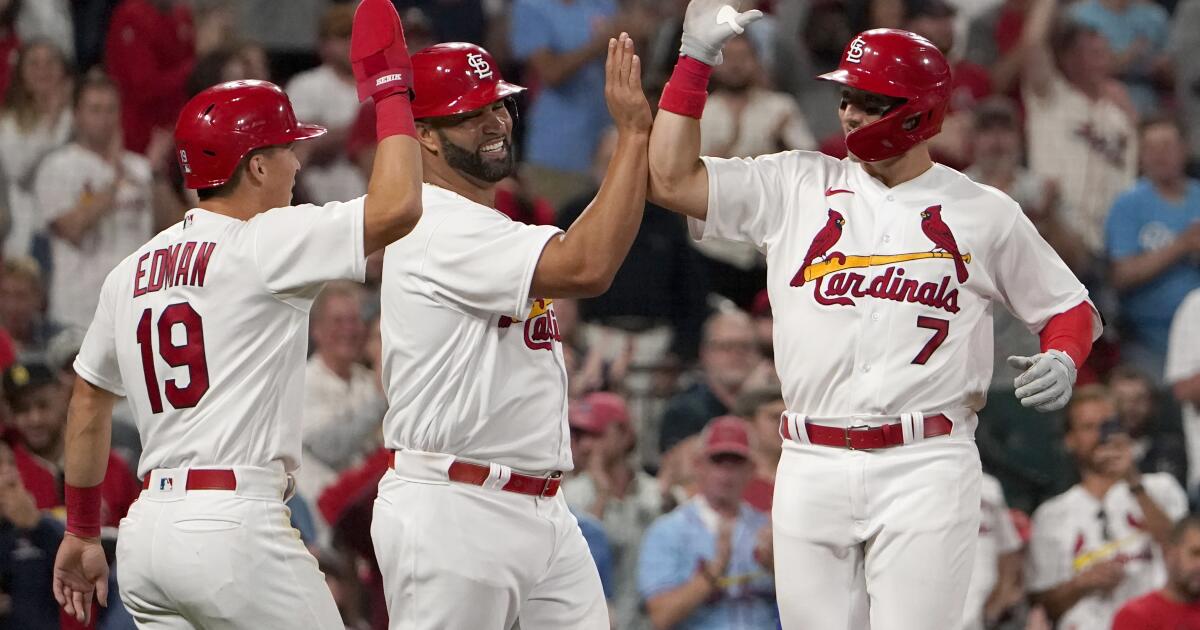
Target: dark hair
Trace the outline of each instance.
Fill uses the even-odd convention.
[[[1176,523],[1171,530],[1169,538],[1169,543],[1173,545],[1179,543],[1188,530],[1195,529],[1200,529],[1200,514],[1191,513]]]
[[[1115,407],[1116,403],[1111,392],[1107,386],[1100,384],[1088,384],[1075,389],[1071,398],[1063,412],[1064,432],[1069,434],[1073,427],[1073,418],[1075,410],[1082,405],[1093,402],[1107,402]]]
[[[119,97],[120,92],[115,82],[103,71],[97,67],[90,70],[81,77],[75,87],[72,103],[74,107],[78,107],[85,93],[91,90],[110,90]]]
[[[249,161],[254,157],[286,145],[272,145],[253,149],[240,160],[227,181],[222,185],[195,190],[199,201],[206,201],[216,197],[226,196],[232,193],[240,183],[248,166]]]
[[[17,18],[20,13],[22,8],[23,0],[11,0],[7,8],[0,11],[0,28],[6,29],[10,31],[14,29]]]

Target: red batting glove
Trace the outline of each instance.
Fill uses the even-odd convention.
[[[374,98],[377,103],[389,95],[411,93],[412,65],[407,48],[400,19],[395,8],[389,0],[363,0],[355,12],[352,31],[350,56],[360,101]]]

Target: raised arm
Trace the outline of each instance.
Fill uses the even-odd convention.
[[[629,250],[640,225],[645,205],[648,175],[647,154],[652,115],[641,85],[641,65],[631,40],[624,32],[618,40],[610,40],[606,65],[606,100],[618,132],[617,146],[603,182],[595,199],[563,235],[550,241],[545,247],[535,270],[530,294],[542,298],[593,297],[606,291]]]
[[[399,17],[389,0],[363,0],[355,13],[351,42],[351,58],[360,100],[373,98],[376,104],[378,145],[364,207],[364,253],[369,254],[406,235],[415,227],[422,214],[422,163],[410,103],[412,67]]]
[[[700,158],[701,135],[700,120],[707,95],[707,84],[713,68],[721,63],[723,45],[731,38],[744,32],[745,26],[760,18],[762,13],[756,10],[739,13],[724,0],[691,0],[685,13],[681,55],[670,80],[665,86],[650,142],[650,174],[649,197],[651,201],[676,212],[701,220],[706,219],[708,204],[708,174]]]

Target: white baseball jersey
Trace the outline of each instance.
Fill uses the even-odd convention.
[[[309,308],[326,280],[364,278],[363,225],[364,197],[349,202],[277,208],[244,221],[198,209],[189,210],[183,221],[161,232],[114,268],[104,282],[97,311],[74,366],[78,375],[92,384],[130,399],[143,446],[138,475],[145,476],[151,469],[235,465],[266,467],[278,460],[288,472],[298,467],[301,450],[301,423]]]
[[[1120,482],[1112,487],[1101,501],[1078,485],[1041,505],[1034,513],[1031,539],[1026,568],[1027,590],[1034,593],[1046,592],[1066,582],[1096,562],[1118,558],[1124,565],[1125,577],[1109,596],[1090,595],[1082,599],[1062,616],[1057,627],[1061,630],[1091,630],[1110,627],[1114,615],[1125,602],[1162,586],[1167,578],[1161,550],[1144,528],[1144,515],[1126,483]],[[1158,507],[1175,522],[1186,515],[1188,510],[1187,496],[1174,478],[1168,473],[1150,473],[1142,476],[1143,485]]]
[[[1171,385],[1200,375],[1200,288],[1190,292],[1177,309],[1170,329],[1167,353],[1164,370],[1164,380]],[[1195,488],[1200,482],[1200,408],[1189,401],[1182,404],[1183,431],[1185,436],[1188,461],[1188,488]]]
[[[981,490],[981,517],[978,538],[975,549],[975,562],[967,595],[962,630],[984,630],[983,616],[984,607],[998,580],[998,559],[1002,556],[1019,550],[1022,542],[1010,515],[1002,487],[996,478],[985,473],[982,477]]]
[[[709,204],[706,221],[688,220],[694,238],[743,240],[758,246],[767,256],[769,294],[777,322],[774,335],[776,363],[789,411],[815,418],[943,412],[955,421],[955,435],[970,435],[976,422],[974,412],[983,406],[992,371],[992,307],[997,303],[1006,307],[1036,333],[1054,316],[1088,299],[1087,292],[1012,200],[1002,193],[939,164],[912,180],[890,189],[866,173],[859,162],[795,150],[753,159],[704,159],[709,178]],[[1101,331],[1097,315],[1094,335]]]
[[[441,188],[426,183],[423,194],[423,215],[412,234],[386,248],[381,295],[384,380],[390,405],[384,421],[385,445],[389,448],[444,453],[528,471],[569,470],[572,466],[566,412],[567,402],[566,373],[557,323],[551,301],[530,299],[531,280],[544,246],[561,231],[552,226],[530,226],[515,222],[499,212]]]
[[[97,289],[115,266],[154,234],[152,180],[149,162],[139,154],[126,152],[121,156],[125,181],[118,187],[113,209],[97,220],[77,244],[56,237],[51,239],[54,264],[49,284],[49,312],[52,319],[60,324],[82,328],[87,327],[98,300]],[[84,198],[110,186],[115,175],[114,169],[102,156],[77,144],[71,144],[49,155],[38,170],[35,186],[36,203],[47,225],[66,214]]]

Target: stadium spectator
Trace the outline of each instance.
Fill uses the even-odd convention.
[[[0,441],[0,630],[59,630],[59,611],[50,587],[54,559],[64,532],[64,525],[52,517],[39,511],[31,494],[24,488],[14,462],[13,453],[7,443]]]
[[[173,130],[179,113],[187,98],[185,85],[194,65],[197,51],[190,3],[179,0],[122,0],[112,15],[105,46],[105,66],[118,87],[123,107],[120,121],[126,149],[136,152],[145,152],[155,128]]]
[[[1200,286],[1200,182],[1185,175],[1186,150],[1179,126],[1166,118],[1145,123],[1141,131],[1143,178],[1132,188],[1117,198],[1108,217],[1106,228],[1108,256],[1111,261],[1111,285],[1120,292],[1123,321],[1122,352],[1124,359],[1144,371],[1157,383],[1161,383],[1171,318],[1186,295]]]
[[[435,42],[468,42],[487,47],[486,38],[488,34],[487,4],[486,0],[456,0],[452,2],[429,2],[425,0],[392,0],[400,11],[405,30],[405,39],[409,41],[410,10],[417,7],[424,12],[433,28],[432,36]]]
[[[638,570],[638,587],[654,627],[659,630],[771,630],[779,626],[770,556],[757,551],[759,539],[769,527],[769,518],[742,500],[746,485],[754,475],[748,426],[738,417],[715,418],[702,433],[696,464],[699,493],[691,500],[655,521],[644,535]]]
[[[524,153],[526,162],[523,175],[536,196],[545,197],[556,207],[579,195],[591,185],[589,174],[591,159],[610,120],[602,97],[604,85],[604,57],[610,38],[619,32],[616,24],[617,4],[615,0],[576,2],[565,0],[514,0],[510,22],[510,46],[515,57],[533,71],[540,89],[529,111]]]
[[[978,540],[975,549],[974,566],[967,594],[962,630],[981,630],[993,628],[1025,598],[1021,577],[1022,553],[1023,543],[1010,515],[1001,485],[996,478],[985,473],[982,478],[981,491],[981,517]]]
[[[1120,78],[1140,116],[1148,116],[1158,111],[1160,100],[1156,84],[1158,78],[1166,75],[1169,61],[1164,49],[1167,42],[1169,17],[1167,11],[1157,3],[1134,0],[1081,0],[1068,8],[1070,18],[1093,29],[1105,37],[1114,56],[1116,76]]]
[[[71,8],[72,0],[12,0],[11,5],[18,8],[16,27],[17,34],[22,41],[28,42],[39,40],[50,42],[70,58],[75,54],[74,26]]]
[[[783,442],[779,432],[781,415],[787,410],[780,387],[776,385],[772,387],[761,387],[744,391],[738,396],[734,408],[736,415],[749,423],[751,434],[752,460],[756,473],[747,485],[744,499],[755,509],[769,514],[772,506],[776,471],[782,454]]]
[[[613,337],[634,339],[632,361],[637,365],[650,365],[660,362],[667,353],[688,361],[694,360],[698,351],[701,329],[707,309],[705,301],[707,285],[700,256],[689,241],[684,221],[677,215],[653,204],[647,204],[643,214],[642,223],[626,258],[606,294],[579,302],[582,317],[592,326]],[[555,224],[565,230],[585,211],[597,192],[615,148],[617,136],[613,128],[604,134],[593,163],[591,188],[561,207]],[[610,350],[621,347],[619,340]]]
[[[0,265],[0,326],[8,332],[14,344],[17,356],[24,362],[41,362],[45,360],[44,354],[52,337],[59,331],[59,327],[44,317],[45,297],[42,276],[35,262],[28,258],[9,258]]]
[[[350,62],[350,35],[355,7],[353,3],[331,5],[321,17],[318,29],[318,48],[322,65],[297,75],[288,83],[286,89],[298,119],[325,126],[329,131],[323,136],[297,146],[303,167],[299,179],[306,200],[319,204],[361,196],[366,190],[366,180],[350,160],[345,148],[350,130],[359,112],[359,103]]]
[[[1175,527],[1164,553],[1167,569],[1167,579],[1164,587],[1127,603],[1117,614],[1111,630],[1186,630],[1200,627],[1200,518],[1192,516],[1180,521]]]
[[[1189,471],[1187,482],[1188,491],[1195,494],[1200,487],[1200,288],[1191,292],[1176,311],[1170,332],[1164,379],[1171,388],[1175,399],[1182,405],[1182,421]]]
[[[32,253],[34,236],[44,225],[44,209],[37,204],[33,189],[37,168],[48,153],[66,144],[72,131],[71,89],[72,83],[65,55],[48,42],[34,41],[23,46],[17,55],[12,83],[6,96],[4,109],[0,117],[0,155],[7,184],[7,202],[13,224],[0,250],[7,256],[23,256]]]
[[[155,196],[154,174],[147,158],[124,149],[121,139],[119,94],[114,84],[101,74],[95,73],[84,78],[76,91],[74,111],[74,141],[47,156],[39,168],[34,186],[35,196],[49,227],[53,265],[49,285],[51,319],[63,325],[86,328],[90,323],[98,301],[99,288],[110,270],[150,236],[154,225],[154,208],[169,205]]]
[[[1188,462],[1184,442],[1177,432],[1168,430],[1164,425],[1156,396],[1156,390],[1153,383],[1145,374],[1130,366],[1120,365],[1109,374],[1108,384],[1116,403],[1121,421],[1132,442],[1135,466],[1143,473],[1161,472],[1171,474],[1182,485],[1186,487],[1188,476]]]
[[[1200,0],[1181,0],[1176,6],[1167,48],[1173,62],[1175,95],[1181,118],[1187,131],[1190,159],[1192,168],[1189,172],[1194,176],[1200,176],[1200,63],[1195,62],[1200,56],[1200,30],[1195,26],[1200,23]]]
[[[310,319],[313,353],[308,362],[305,377],[304,426],[304,465],[296,474],[298,490],[305,496],[315,498],[336,478],[338,472],[373,450],[372,435],[377,431],[386,409],[378,374],[360,362],[367,337],[367,328],[362,316],[364,293],[362,287],[354,282],[332,282],[327,284],[314,303]],[[339,438],[338,448],[331,448],[334,437]]]
[[[1063,628],[1108,628],[1119,606],[1157,587],[1163,570],[1161,548],[1167,541],[1172,526],[1187,513],[1187,497],[1175,478],[1166,473],[1141,474],[1133,463],[1133,445],[1120,422],[1114,400],[1105,386],[1093,385],[1078,388],[1065,411],[1066,430],[1064,442],[1079,468],[1080,482],[1066,492],[1045,502],[1035,511],[1027,566],[1028,586],[1034,601],[1044,606],[1052,619]]]
[[[668,451],[684,438],[699,433],[710,419],[730,413],[744,383],[761,361],[751,319],[739,309],[716,312],[705,321],[699,354],[700,378],[686,390],[673,397],[668,403],[661,422],[659,445],[660,452]]]
[[[20,46],[21,41],[16,28],[16,22],[21,6],[20,0],[0,0],[0,101],[2,101],[11,83],[12,77],[12,72],[15,67],[14,59]]]
[[[638,547],[647,526],[662,513],[662,494],[656,479],[634,466],[632,456],[636,448],[636,435],[625,401],[618,395],[605,392],[588,394],[578,405],[573,420],[573,429],[581,433],[580,440],[589,454],[588,459],[575,462],[576,467],[584,470],[563,482],[563,493],[574,511],[587,513],[601,521],[611,549],[616,590],[613,601],[614,615],[617,627],[635,629],[645,626],[636,585]]]
[[[1105,219],[1115,197],[1133,184],[1137,169],[1136,113],[1123,86],[1112,74],[1112,54],[1102,35],[1085,26],[1069,21],[1053,23],[1058,0],[1034,0],[1011,60],[1022,68],[1022,83],[1030,168],[1037,174],[1057,181],[1066,213],[1062,216],[1071,230],[1079,234],[1090,252],[1098,257],[1103,249]]]

